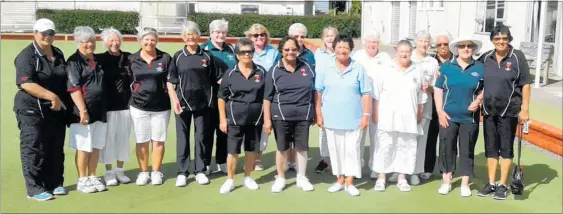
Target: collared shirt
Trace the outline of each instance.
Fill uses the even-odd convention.
[[[315,81],[315,73],[311,65],[304,60],[298,59],[296,63],[296,67],[294,72],[287,71],[281,60],[277,62],[273,69],[267,74],[264,99],[268,100],[272,103],[271,108],[272,120],[297,121],[312,121],[314,116],[313,93],[315,93],[313,89]]]
[[[470,105],[476,98],[482,89],[485,70],[484,66],[481,62],[472,60],[464,70],[460,66],[455,58],[450,61],[443,64],[440,68],[440,74],[434,86],[443,90],[443,109],[449,116],[451,121],[459,123],[475,123],[479,121],[479,113],[467,110]]]
[[[141,110],[156,112],[169,110],[171,109],[169,96],[167,90],[166,82],[167,76],[173,63],[172,58],[169,54],[156,49],[156,57],[152,60],[148,62],[141,58],[139,51],[129,56],[129,62],[130,60],[129,68],[129,72],[133,79],[131,100],[130,105]]]
[[[424,82],[424,73],[421,68],[413,64],[404,71],[397,67],[395,62],[391,61],[390,63],[383,65],[382,72],[379,71],[375,82],[373,97],[379,101],[378,110],[378,129],[390,132],[394,131],[404,133],[408,133],[422,135],[423,133],[422,127],[418,124],[417,119],[418,106],[427,102],[427,95],[421,90]]]
[[[454,58],[453,53],[450,52],[449,59],[448,57],[445,61],[441,61],[439,56],[438,53],[434,53],[430,55],[435,59],[436,59],[436,60],[440,66],[445,62],[451,61]]]
[[[528,63],[523,53],[519,50],[512,48],[508,51],[508,55],[502,59],[500,63],[497,62],[495,50],[488,51],[480,57],[479,61],[483,62],[485,67],[484,88],[483,110],[486,115],[498,115],[502,117],[506,116],[511,117],[518,117],[519,112],[521,111],[522,97],[522,88],[527,84],[531,84],[531,78]]]
[[[84,99],[89,118],[89,123],[93,123],[97,121],[103,122],[107,122],[107,92],[105,89],[105,72],[100,65],[96,57],[90,58],[77,51],[67,59],[67,65],[66,69],[68,77],[68,91],[71,93],[77,91],[81,91]],[[70,120],[71,123],[78,123],[80,120],[80,111],[76,105],[74,105],[73,117]]]
[[[129,101],[131,96],[130,79],[127,68],[128,66],[129,60],[128,60],[131,53],[127,52],[121,52],[121,54],[117,56],[112,55],[109,51],[107,51],[101,54],[96,54],[96,59],[100,64],[106,76],[106,89],[108,98],[108,102],[107,111],[117,111],[129,109]]]
[[[280,54],[278,50],[272,46],[270,45],[266,45],[262,52],[258,53],[258,52],[254,53],[253,57],[253,61],[254,63],[259,65],[266,69],[267,72],[271,71],[270,70],[276,62],[280,58]]]
[[[51,45],[54,59],[51,61],[44,52],[34,41],[20,52],[16,57],[14,63],[16,71],[16,84],[19,89],[15,94],[13,111],[25,111],[39,115],[43,115],[49,112],[55,112],[50,110],[51,104],[50,100],[44,100],[33,96],[20,87],[25,83],[35,83],[54,93],[64,102],[66,106],[70,106],[70,97],[66,91],[67,79],[67,75],[65,69],[65,59],[62,51],[54,46]]]
[[[330,53],[325,49],[318,48],[315,52],[315,54],[314,52],[315,62],[319,62],[319,64],[321,64],[328,63],[335,55],[334,53]]]
[[[175,53],[168,78],[168,82],[177,85],[176,90],[177,95],[183,108],[186,108],[187,110],[194,111],[210,107],[213,107],[216,101],[214,98],[213,85],[217,83],[220,78],[220,73],[215,63],[215,57],[213,57],[209,51],[201,49],[198,45],[198,49],[193,55],[186,50],[186,46]]]
[[[252,70],[247,79],[240,71],[238,65],[223,75],[219,90],[218,97],[226,102],[226,109],[227,123],[231,125],[258,125],[262,124],[262,116],[263,112],[262,108],[265,86],[266,70],[261,66],[253,63]]]
[[[221,49],[215,47],[211,40],[208,40],[208,41],[200,45],[202,49],[210,51],[212,55],[216,57],[217,60],[215,61],[216,65],[219,70],[219,76],[221,76],[227,71],[231,68],[232,68],[237,64],[237,60],[234,47],[226,42],[223,42],[222,47]]]
[[[358,130],[361,122],[363,111],[362,106],[362,96],[368,94],[372,94],[372,87],[365,73],[363,65],[352,59],[350,64],[342,73],[337,69],[336,59],[328,64],[323,72],[315,72],[317,75],[315,81],[315,90],[322,92],[322,103],[321,109],[325,127],[332,129],[347,130]]]
[[[352,58],[357,61],[364,66],[366,72],[369,73],[376,72],[377,68],[378,67],[382,65],[390,63],[392,60],[390,56],[385,52],[378,50],[378,52],[374,57],[370,57],[367,53],[365,49],[361,49],[356,51],[352,54]]]
[[[316,61],[314,53],[309,49],[303,46],[303,51],[299,54],[299,58],[305,61],[314,69],[316,65]]]
[[[424,79],[429,85],[431,88],[435,83],[436,79],[435,74],[439,69],[439,64],[437,60],[431,56],[427,55],[420,59],[415,57],[414,52],[411,56],[411,60],[415,65],[420,67],[424,73]],[[433,99],[428,99],[426,103],[424,104],[423,115],[424,118],[431,119],[433,118],[433,106],[434,104]],[[430,93],[426,92],[427,96],[431,98],[434,96]]]

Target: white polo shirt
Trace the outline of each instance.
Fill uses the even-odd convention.
[[[383,52],[379,50],[377,54],[373,57],[368,56],[368,55],[365,49],[361,49],[354,52],[351,57],[358,62],[364,66],[365,71],[369,74],[377,70],[378,67],[384,64],[388,64],[392,60],[390,56],[385,52]]]
[[[429,82],[429,87],[433,87],[435,84],[436,79],[434,74],[439,70],[439,64],[437,60],[431,56],[427,54],[426,56],[421,59],[419,59],[415,58],[415,56],[414,51],[411,57],[411,61],[423,71],[424,75],[424,80]],[[428,119],[432,119],[432,115],[433,111],[432,112],[433,99],[431,99],[433,95],[429,93],[425,93],[431,98],[425,103],[424,108],[423,117]]]
[[[413,64],[405,71],[399,69],[393,60],[389,64],[382,66],[381,72],[378,72],[374,83],[374,99],[379,100],[378,113],[378,130],[390,132],[394,131],[398,132],[422,135],[423,133],[422,127],[418,124],[417,117],[418,105],[426,103],[427,99],[427,94],[422,91],[422,85],[424,81],[424,74],[421,68]]]

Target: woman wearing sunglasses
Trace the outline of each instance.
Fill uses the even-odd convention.
[[[66,128],[66,120],[65,116],[66,106],[70,107],[68,94],[66,90],[66,84],[67,78],[65,70],[65,59],[62,51],[53,45],[55,37],[55,25],[50,19],[38,19],[34,25],[34,41],[22,50],[17,56],[14,63],[16,71],[16,84],[19,88],[14,99],[14,109],[20,132],[20,148],[23,174],[27,191],[27,197],[39,201],[46,201],[52,199],[56,195],[66,195],[67,191],[63,188],[64,158],[64,144]]]
[[[248,31],[245,32],[245,35],[253,41],[254,45],[254,49],[253,62],[258,65],[262,66],[268,72],[273,66],[280,57],[279,55],[279,51],[269,44],[270,40],[270,36],[269,32],[266,27],[260,24],[253,24]],[[268,139],[268,135],[263,132],[261,137],[260,144],[260,153],[258,154],[254,168],[254,170],[259,171],[264,170],[261,159],[261,155],[263,151],[267,148]]]
[[[259,189],[258,184],[250,176],[253,169],[255,159],[260,149],[260,141],[262,130],[263,112],[262,108],[264,93],[266,73],[265,69],[261,66],[253,63],[254,46],[252,41],[247,38],[242,38],[236,43],[235,50],[238,62],[235,66],[223,75],[220,86],[218,96],[218,103],[220,123],[220,130],[227,134],[227,146],[228,150],[227,165],[227,179],[220,189],[220,193],[230,193],[234,188],[234,177],[237,159],[241,151],[242,144],[246,153],[245,172],[244,171],[243,185],[250,190],[255,190]]]
[[[281,192],[285,186],[285,172],[289,154],[295,147],[297,162],[296,166],[297,172],[296,186],[304,191],[311,191],[314,189],[306,176],[307,157],[309,134],[309,128],[312,123],[314,114],[314,92],[311,86],[314,85],[315,73],[311,65],[298,57],[300,47],[296,39],[289,37],[285,37],[280,42],[278,49],[282,54],[282,59],[276,63],[266,78],[266,89],[264,97],[264,130],[269,136],[273,126],[277,147],[276,160],[277,176],[273,185],[271,191],[275,193]]]
[[[471,190],[469,186],[469,178],[473,176],[474,160],[474,151],[479,132],[479,112],[482,99],[483,80],[485,71],[484,65],[480,62],[473,59],[473,54],[478,52],[482,45],[480,41],[468,38],[460,38],[450,43],[450,50],[456,53],[457,57],[448,62],[444,63],[440,68],[440,74],[436,81],[434,89],[434,97],[440,125],[439,136],[439,160],[438,164],[442,173],[443,184],[439,188],[438,193],[446,195],[451,191],[452,175],[456,168],[456,157],[459,150],[459,172],[462,178],[460,191],[462,197],[467,197],[471,196]]]

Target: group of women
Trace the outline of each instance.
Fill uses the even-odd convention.
[[[484,117],[485,146],[489,169],[489,182],[479,193],[480,197],[495,194],[495,199],[506,199],[506,184],[513,154],[512,149],[517,123],[528,120],[529,70],[522,53],[510,46],[511,34],[507,27],[498,27],[490,36],[496,47],[478,59],[472,57],[482,47],[479,41],[468,38],[453,40],[446,34],[436,35],[437,53],[434,57],[427,54],[431,41],[430,35],[424,31],[417,34],[415,49],[407,40],[397,42],[395,59],[379,49],[379,33],[369,33],[363,38],[364,48],[354,52],[354,41],[333,27],[326,27],[321,35],[325,45],[314,52],[304,46],[308,29],[301,23],[294,23],[276,48],[269,44],[271,38],[267,28],[255,23],[233,47],[225,41],[229,24],[224,20],[215,20],[209,24],[210,40],[198,45],[201,33],[197,24],[188,20],[183,26],[184,47],[172,55],[157,49],[158,33],[152,28],[139,29],[137,37],[141,49],[135,53],[121,51],[122,35],[111,27],[100,34],[107,52],[96,54],[96,34],[91,27],[76,27],[73,35],[78,48],[66,61],[62,51],[54,46],[55,24],[47,19],[38,19],[34,26],[34,41],[15,58],[17,92],[14,107],[20,131],[22,167],[29,198],[45,201],[68,192],[63,187],[65,125],[69,127],[70,146],[76,150],[75,163],[78,173],[77,190],[86,193],[105,191],[106,187],[131,182],[123,170],[123,163],[129,159],[129,138],[131,127],[134,131],[137,159],[140,170],[136,180],[136,185],[162,185],[164,175],[160,172],[171,112],[176,116],[177,162],[176,187],[186,186],[190,168],[190,126],[194,120],[195,160],[193,173],[198,184],[205,185],[210,183],[208,176],[214,168],[227,174],[227,179],[220,189],[220,194],[233,191],[237,159],[242,149],[246,152],[242,185],[254,191],[260,187],[251,176],[252,171],[264,170],[260,155],[266,150],[269,136],[273,134],[277,145],[276,160],[277,175],[270,191],[277,193],[284,190],[286,183],[286,170],[297,171],[296,186],[304,191],[313,191],[314,187],[306,176],[309,144],[309,128],[315,123],[319,128],[320,161],[315,171],[322,174],[329,166],[337,181],[327,190],[333,192],[345,191],[352,196],[361,195],[353,180],[362,177],[364,140],[369,136],[370,148],[368,165],[371,179],[376,179],[374,191],[385,191],[387,182],[396,182],[400,191],[411,191],[411,186],[431,178],[436,162],[436,141],[440,139],[438,165],[444,181],[437,192],[449,194],[459,148],[459,172],[462,177],[461,196],[470,196],[469,177],[473,175],[474,150],[479,130],[479,116],[482,109]],[[96,176],[97,163],[105,163],[104,181]],[[500,155],[501,177],[497,185],[495,176]],[[211,161],[214,138],[216,150],[214,167]],[[149,173],[149,151],[152,167]]]

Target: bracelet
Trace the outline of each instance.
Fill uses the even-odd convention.
[[[372,114],[368,113],[363,113],[364,116],[370,116]]]

